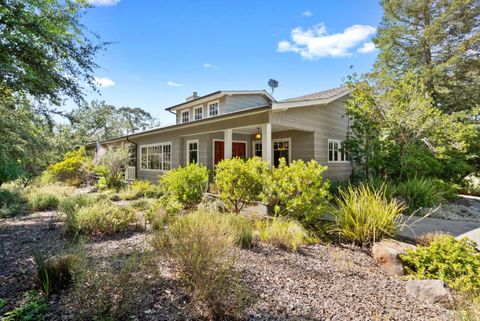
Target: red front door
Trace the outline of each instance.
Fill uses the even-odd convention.
[[[232,157],[246,158],[246,143],[244,142],[232,142]],[[214,141],[214,163],[215,165],[222,160],[223,160],[224,156],[224,141]]]

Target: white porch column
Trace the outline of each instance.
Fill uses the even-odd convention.
[[[232,129],[228,129],[224,130],[224,159],[231,159],[232,157]]]
[[[272,164],[272,140],[271,127],[271,123],[266,123],[261,125],[262,141],[262,160],[271,164]]]

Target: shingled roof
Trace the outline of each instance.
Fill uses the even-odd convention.
[[[340,87],[339,87],[323,91],[308,94],[301,96],[291,98],[280,101],[281,102],[294,102],[305,101],[321,99],[328,99],[336,96],[345,92],[349,91],[348,87],[346,86],[342,86]]]

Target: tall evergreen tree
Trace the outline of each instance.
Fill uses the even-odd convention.
[[[382,69],[396,72],[399,76],[409,70],[413,70],[422,76],[425,87],[434,101],[435,106],[448,113],[461,110],[468,110],[480,105],[480,47],[480,0],[381,0],[384,11],[383,19],[374,42],[380,51],[376,65],[377,69]]]

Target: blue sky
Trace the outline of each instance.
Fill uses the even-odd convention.
[[[83,20],[87,28],[98,33],[103,40],[115,42],[96,60],[101,67],[95,73],[100,85],[100,94],[90,93],[87,99],[100,99],[117,106],[141,107],[160,119],[163,124],[173,123],[174,119],[164,108],[179,103],[194,91],[202,95],[218,90],[268,89],[267,82],[269,78],[277,79],[280,84],[274,95],[277,100],[339,86],[353,65],[356,72],[365,72],[371,68],[377,52],[370,42],[380,21],[382,13],[378,0],[291,1],[241,1],[193,0],[189,1],[139,0],[89,0],[95,7],[88,10]]]

